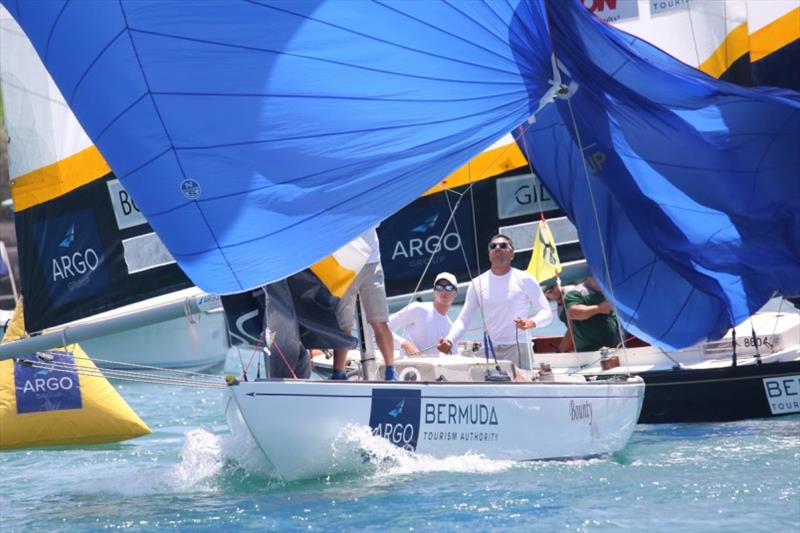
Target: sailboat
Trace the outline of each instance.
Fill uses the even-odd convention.
[[[129,368],[133,365],[175,369],[206,370],[223,366],[230,345],[221,306],[146,325],[135,326],[128,318],[205,294],[188,280],[154,234],[134,202],[103,159],[70,110],[24,33],[7,11],[0,6],[0,76],[9,140],[9,158],[27,331],[33,333],[128,321],[128,327],[106,332],[95,327],[96,336],[82,339],[82,347],[103,368]]]
[[[581,3],[546,0],[493,3],[404,2],[359,4],[355,10],[338,3],[147,4],[122,0],[118,3],[46,5],[26,13],[24,2],[5,4],[28,35],[72,109],[178,264],[199,287],[216,294],[241,293],[299,272],[386,218],[510,131],[517,131],[544,184],[575,223],[591,269],[600,272],[621,316],[638,336],[675,348],[720,335],[734,322],[752,314],[775,291],[800,291],[796,243],[800,199],[788,184],[800,166],[795,145],[800,132],[800,105],[790,97],[743,89],[709,78],[638,39],[609,28],[586,11]],[[467,451],[517,460],[610,454],[624,447],[638,418],[644,388],[641,379],[545,382],[498,363],[465,366],[453,357],[451,372],[443,361],[434,380],[413,383],[345,382],[270,379],[229,382],[227,403],[233,430],[243,429],[278,476],[290,479],[326,474],[334,465],[331,454],[320,454],[352,423],[398,445],[436,456]],[[768,185],[759,201],[731,198],[732,181]],[[592,176],[587,164],[599,154],[605,157]],[[696,189],[700,181],[713,185],[713,194]],[[664,155],[663,141],[681,149]]]
[[[656,423],[736,420],[746,418],[776,416],[800,412],[800,405],[791,399],[800,371],[800,333],[792,306],[783,300],[778,311],[760,312],[727,332],[719,339],[704,341],[682,350],[666,351],[633,337],[623,346],[612,346],[602,352],[555,353],[561,338],[539,337],[533,345],[534,360],[559,372],[576,372],[595,378],[633,373],[642,376],[649,385],[639,422]],[[443,233],[453,202],[447,202],[443,188],[450,188],[452,198],[469,190],[476,198],[487,199],[474,207],[479,242],[498,232],[511,236],[517,245],[515,265],[523,269],[540,223],[535,218],[544,213],[553,232],[559,255],[565,259],[561,280],[567,284],[582,280],[591,274],[584,266],[578,240],[578,231],[539,180],[512,139],[508,135],[420,198],[388,219],[379,229],[387,279],[399,305],[406,304],[426,265],[430,275],[440,270],[456,271],[461,279],[468,279],[468,272],[477,268],[473,258],[466,265],[458,245],[462,240],[469,246],[473,229],[468,210],[455,214],[459,234],[452,225]],[[607,23],[643,39],[709,75],[744,86],[763,85],[800,89],[795,66],[800,59],[800,8],[795,1],[757,2],[743,0],[658,4],[634,0],[585,3],[590,11]],[[420,219],[438,216],[437,223],[421,227],[413,225]],[[606,358],[619,358],[620,366],[604,369],[600,363],[607,364]],[[440,234],[446,235],[442,246],[436,249]],[[588,162],[593,172],[600,158]]]

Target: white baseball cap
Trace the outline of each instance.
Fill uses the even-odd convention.
[[[456,277],[452,274],[448,272],[441,272],[435,277],[434,284],[440,280],[445,280],[452,284],[453,286],[458,287],[457,281]]]

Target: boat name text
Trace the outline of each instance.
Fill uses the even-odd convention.
[[[592,404],[588,401],[582,403],[576,404],[574,400],[570,400],[569,407],[570,419],[573,421],[581,421],[587,418],[591,424],[592,418]]]

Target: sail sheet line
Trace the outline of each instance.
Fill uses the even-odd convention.
[[[320,24],[328,26],[361,37],[422,55],[446,60],[508,74],[515,72],[497,68],[482,64],[466,61],[460,58],[451,57],[402,44],[385,39],[320,19],[299,13],[273,5],[266,5],[253,0],[245,0],[246,2],[263,8],[270,9],[291,15]],[[465,39],[460,36],[417,20],[420,23],[436,31],[442,32],[449,36],[480,49],[503,60],[516,67],[514,61],[507,57],[481,46],[478,46],[476,42]],[[391,8],[380,2],[374,2],[401,14],[399,10]],[[454,8],[458,12],[470,20],[475,21]],[[443,3],[453,8],[448,2]],[[481,24],[476,25],[485,29]],[[498,38],[493,33],[489,33]]]
[[[444,28],[435,26],[430,23],[401,10],[391,6],[384,2],[377,0],[373,0],[375,4],[379,5],[389,10],[429,28],[437,32],[439,32],[472,46],[479,48],[501,58],[508,59],[501,54],[491,50],[477,46],[474,40],[469,40],[459,35],[444,29]],[[486,26],[476,23],[471,17],[466,17],[464,13],[458,10],[451,4],[445,0],[443,4],[458,12],[463,16],[472,22],[478,27],[487,31],[487,33],[496,39],[498,43],[503,44],[504,39],[488,29]],[[512,59],[510,62],[516,66],[515,62]],[[510,9],[513,13],[513,8]]]
[[[274,180],[266,185],[216,196],[208,196],[192,201],[197,203],[212,202],[220,199],[233,198],[237,196],[246,195],[276,187],[298,183],[304,180],[315,178],[332,171],[338,172],[351,168],[355,169],[362,166],[363,162],[359,160],[334,168],[328,168],[323,171],[313,173],[281,181]],[[484,170],[479,178],[472,178],[470,166],[470,187],[473,182],[486,178],[483,174],[490,171],[504,157],[508,155],[510,151],[516,149],[516,145],[512,142],[505,146],[495,154],[493,159],[489,163],[484,165]],[[149,220],[184,208],[191,202],[186,202],[158,212],[144,212]],[[135,169],[124,177],[128,177],[159,157],[169,152],[169,148],[152,160]],[[421,149],[430,144],[436,144],[447,138],[417,145],[414,149]],[[484,143],[482,139],[467,146],[477,148]],[[525,108],[527,100],[521,101],[520,110]]]
[[[640,284],[645,288],[641,292],[638,299],[632,308],[631,312],[623,315],[617,314],[618,321],[621,325],[624,321],[623,329],[628,331],[633,323],[634,319],[638,316],[642,306],[648,295],[649,288],[651,285],[652,278],[659,260],[654,255],[654,259],[644,265],[640,268],[624,277],[623,276],[617,285],[623,285],[641,273],[642,274],[647,270],[645,283]]]
[[[129,28],[129,33],[136,33],[153,36],[230,48],[292,57],[371,72],[413,79],[417,79],[447,83],[464,84],[494,85],[499,86],[505,85],[516,86],[520,85],[518,81],[489,80],[476,80],[438,77],[384,69],[329,59],[290,52],[274,50],[260,47],[241,45],[197,38],[192,38],[184,36],[148,30]],[[500,71],[502,73],[518,77],[518,72],[508,71]]]
[[[610,297],[608,300],[616,316],[620,315],[614,290],[614,285],[612,280],[607,249],[607,244],[605,239],[603,233],[593,188],[591,182],[588,163],[585,157],[581,157],[586,185],[595,222],[600,250],[603,263],[607,289]],[[573,108],[570,96],[566,96],[566,101],[573,127],[574,138],[576,142],[580,153],[584,154],[584,148],[580,133]],[[624,363],[628,373],[630,376],[630,369],[624,331],[619,320],[615,321],[618,332],[618,337],[622,344],[622,348]],[[557,51],[553,40],[553,53],[554,63],[557,63]],[[548,12],[546,6],[544,11]]]
[[[133,34],[130,29],[126,12],[122,0],[119,0],[119,7],[123,17],[124,25],[123,31],[126,30],[131,43],[131,47],[137,62],[142,80],[145,84],[147,92],[150,96],[150,99],[161,126],[163,132],[169,142],[171,150],[174,156],[184,182],[188,181],[184,166],[178,153],[175,149],[175,144],[172,136],[164,121],[160,108],[153,95],[150,82],[145,72]],[[233,267],[222,246],[213,224],[211,224],[202,208],[197,202],[193,202],[205,225],[208,234],[214,242],[220,256],[227,266],[228,271],[232,277],[234,282],[239,285],[240,290],[246,289],[239,278],[238,274]],[[108,49],[108,45],[103,50]],[[97,58],[92,63],[96,62]]]
[[[87,75],[91,72],[93,68],[111,46],[125,33],[125,29],[123,28],[99,51],[94,58],[82,73],[73,87],[70,98],[68,100],[70,107],[74,104],[75,99],[81,86]]]
[[[50,29],[46,42],[43,56],[45,61],[47,60],[49,56],[50,46],[51,40],[54,32],[68,4],[70,3],[69,0],[65,0],[62,5],[62,6],[54,20]],[[19,9],[19,4],[17,4],[17,9]]]
[[[127,113],[138,104],[148,96],[149,92],[144,92],[141,96],[132,101],[130,105],[127,106],[115,116],[111,120],[107,125],[101,128],[96,136],[94,137],[93,141],[96,145],[106,132],[115,124]]]
[[[387,102],[420,103],[438,103],[483,101],[499,99],[512,96],[518,97],[514,101],[527,101],[527,97],[523,98],[519,97],[522,93],[518,90],[502,93],[495,93],[487,95],[470,97],[456,97],[452,96],[436,98],[407,98],[383,96],[319,94],[312,93],[302,94],[276,93],[266,93],[210,92],[168,91],[151,91],[154,96],[185,96],[238,98],[236,97],[251,98],[265,98],[306,99],[324,99],[348,101]]]
[[[525,96],[487,110],[432,121],[418,122],[407,124],[394,124],[387,126],[341,131],[334,131],[286,137],[277,137],[269,139],[257,139],[246,141],[208,145],[176,146],[175,150],[183,151],[204,150],[274,143],[320,139],[321,138],[362,134],[369,134],[387,131],[394,131],[413,128],[415,129],[452,123],[482,116],[487,114],[504,110],[520,102],[520,108],[526,108],[528,100]]]
[[[128,178],[135,179],[132,176],[165,155],[169,153],[174,150],[171,148],[167,148],[154,156],[125,173],[126,174],[119,175],[120,179]]]

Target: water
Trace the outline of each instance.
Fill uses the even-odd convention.
[[[719,424],[639,426],[627,448],[613,457],[581,461],[520,463],[488,460],[478,456],[454,457],[440,460],[406,454],[387,446],[386,458],[358,473],[290,484],[276,482],[240,468],[228,448],[232,440],[223,418],[222,391],[167,388],[148,384],[116,383],[117,388],[154,431],[152,435],[123,443],[77,449],[13,451],[0,454],[0,531],[182,528],[193,530],[268,529],[291,531],[369,530],[374,531],[476,530],[555,531],[798,531],[800,520],[800,416]],[[354,439],[353,446],[375,445]]]
[[[581,461],[521,463],[488,460],[476,455],[440,459],[406,454],[389,445],[376,450],[376,441],[351,435],[352,446],[368,449],[383,459],[357,473],[289,484],[274,481],[241,467],[223,416],[222,390],[171,388],[156,385],[118,382],[114,385],[153,430],[153,435],[118,444],[71,449],[0,452],[0,531],[182,528],[193,530],[267,529],[285,531],[382,530],[399,531],[455,530],[572,531],[746,531],[785,532],[800,531],[800,416],[719,424],[639,425],[626,449],[610,458]],[[238,361],[233,355],[226,366],[236,372]]]

